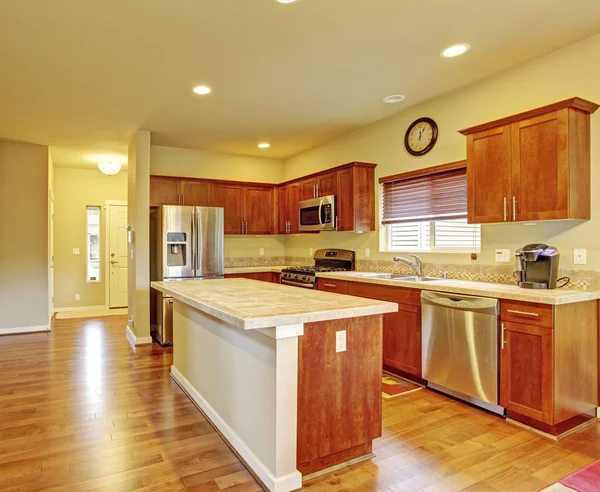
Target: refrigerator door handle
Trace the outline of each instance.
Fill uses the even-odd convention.
[[[191,242],[191,258],[193,274],[194,278],[197,274],[196,269],[196,255],[197,251],[196,228],[196,215],[194,210],[191,215],[191,229],[192,233]]]

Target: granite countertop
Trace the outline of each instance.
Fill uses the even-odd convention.
[[[325,292],[278,284],[237,278],[237,279],[188,280],[173,282],[152,282],[151,287],[169,295],[175,299],[233,325],[245,329],[255,329],[374,315],[398,311],[398,304]]]
[[[336,272],[334,273],[318,273],[317,277],[384,285],[434,291],[478,296],[555,305],[566,304],[600,299],[600,291],[567,289],[535,290],[520,288],[516,285],[448,279],[432,281],[422,281],[418,282],[376,278],[360,276],[363,272]]]
[[[224,269],[224,274],[234,274],[255,273],[270,272],[279,273],[288,266],[248,266],[246,267],[228,267]]]

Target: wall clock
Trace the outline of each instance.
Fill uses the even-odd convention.
[[[404,141],[406,150],[411,154],[415,156],[420,156],[429,152],[434,146],[437,140],[438,132],[438,128],[436,122],[430,118],[424,117],[416,120],[410,125],[406,132]]]

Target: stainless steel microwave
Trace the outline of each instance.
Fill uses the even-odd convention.
[[[336,199],[334,195],[330,195],[299,202],[299,227],[300,231],[309,231],[336,230],[337,226],[336,213]]]

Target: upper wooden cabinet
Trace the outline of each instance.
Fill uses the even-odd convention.
[[[249,186],[244,186],[242,195],[243,207],[243,218],[245,225],[245,234],[266,235],[275,233],[275,220],[276,214],[274,208],[274,189],[271,187]]]
[[[162,177],[152,176],[150,182],[150,206],[173,205],[206,206],[210,206],[210,182],[172,177]]]
[[[353,166],[337,172],[337,219],[338,231],[357,231],[362,232],[375,230],[375,196],[374,167],[369,167],[359,164]]]
[[[192,206],[210,206],[210,194],[211,186],[209,182],[203,181],[181,180],[181,205]]]
[[[244,234],[244,226],[242,194],[242,185],[234,184],[216,183],[212,185],[211,194],[211,200],[210,205],[213,207],[224,207],[224,230],[225,234]]]
[[[558,103],[460,131],[467,139],[468,219],[470,223],[482,223],[568,219],[590,219],[590,114],[596,111],[599,105],[577,98],[572,98]]]

